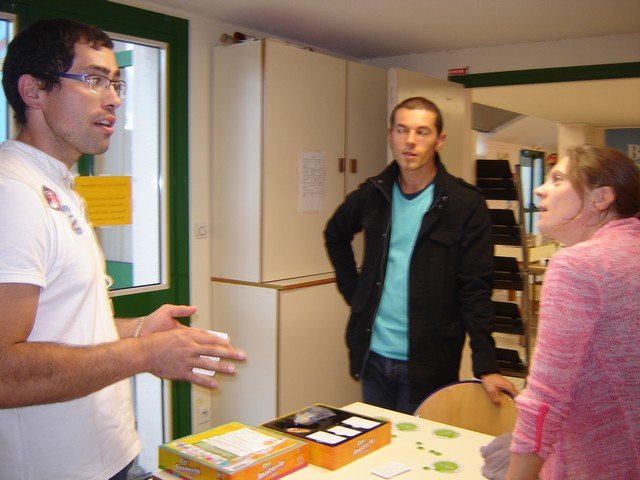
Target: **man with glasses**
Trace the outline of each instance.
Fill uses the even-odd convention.
[[[242,360],[245,354],[214,334],[180,325],[176,318],[194,315],[196,307],[165,305],[142,319],[114,319],[107,291],[102,254],[85,216],[83,203],[72,187],[73,177],[70,170],[82,154],[101,154],[107,150],[116,120],[115,113],[126,93],[126,83],[120,79],[112,42],[105,33],[94,27],[66,20],[38,21],[19,33],[9,46],[3,69],[3,87],[20,129],[16,139],[0,144],[0,416],[0,462],[3,478],[26,480],[55,479],[126,479],[126,472],[141,448],[134,424],[129,377],[145,371],[162,378],[189,381],[212,389],[217,384],[212,377],[194,373],[194,367],[231,374],[234,370],[233,364],[213,361],[202,356]]]

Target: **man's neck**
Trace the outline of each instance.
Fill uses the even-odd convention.
[[[76,156],[76,152],[70,152],[66,155],[64,154],[62,149],[51,148],[51,143],[46,141],[42,141],[42,138],[47,138],[41,135],[38,135],[31,129],[24,125],[20,130],[15,139],[23,143],[31,146],[43,152],[61,162],[71,169],[78,160],[80,156]]]
[[[402,171],[401,169],[398,179],[398,183],[402,192],[405,194],[412,194],[424,190],[435,178],[438,169],[434,163],[414,171]]]

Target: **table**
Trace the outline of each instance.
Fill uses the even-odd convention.
[[[481,473],[483,462],[479,449],[493,440],[492,436],[454,427],[362,403],[356,402],[340,408],[347,411],[372,417],[384,417],[393,423],[391,443],[337,470],[332,471],[310,464],[301,470],[286,476],[286,480],[379,480],[383,478],[370,473],[372,469],[391,461],[396,461],[408,466],[412,470],[392,478],[399,480],[476,480],[484,479]],[[452,473],[444,473],[434,470],[433,463],[445,460],[452,460],[461,466],[460,472]],[[445,429],[460,433],[456,438],[444,438],[436,436],[433,432],[439,429]],[[414,423],[418,428],[413,431],[399,430],[396,425],[403,422]],[[171,480],[177,479],[169,474],[155,473],[156,478]]]
[[[335,471],[330,471],[313,465],[287,476],[287,480],[337,480],[382,479],[370,473],[371,470],[390,461],[397,461],[411,467],[410,471],[392,478],[400,480],[463,479],[482,479],[481,470],[483,462],[479,449],[493,440],[492,436],[454,427],[362,403],[357,402],[341,408],[348,411],[373,417],[385,417],[393,423],[391,444],[369,454]],[[441,473],[434,470],[432,463],[451,459],[463,467],[460,472],[451,474]],[[461,434],[456,438],[441,438],[434,435],[434,431],[442,428],[452,430]],[[404,422],[417,424],[417,431],[399,431],[395,425]],[[431,470],[423,470],[427,466]],[[437,455],[429,451],[442,454]]]

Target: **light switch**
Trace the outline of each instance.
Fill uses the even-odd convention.
[[[206,223],[195,223],[195,238],[198,239],[204,239],[208,238],[208,227]]]

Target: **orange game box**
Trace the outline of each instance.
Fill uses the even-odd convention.
[[[388,420],[374,418],[341,410],[336,407],[317,404],[261,425],[279,433],[290,435],[309,444],[309,463],[331,470],[335,470],[362,457],[367,454],[391,443],[391,424]]]
[[[195,434],[180,438],[159,446],[159,468],[175,476],[189,480],[275,480],[307,466],[309,457],[308,443],[265,428],[247,426],[236,422],[232,422]]]

